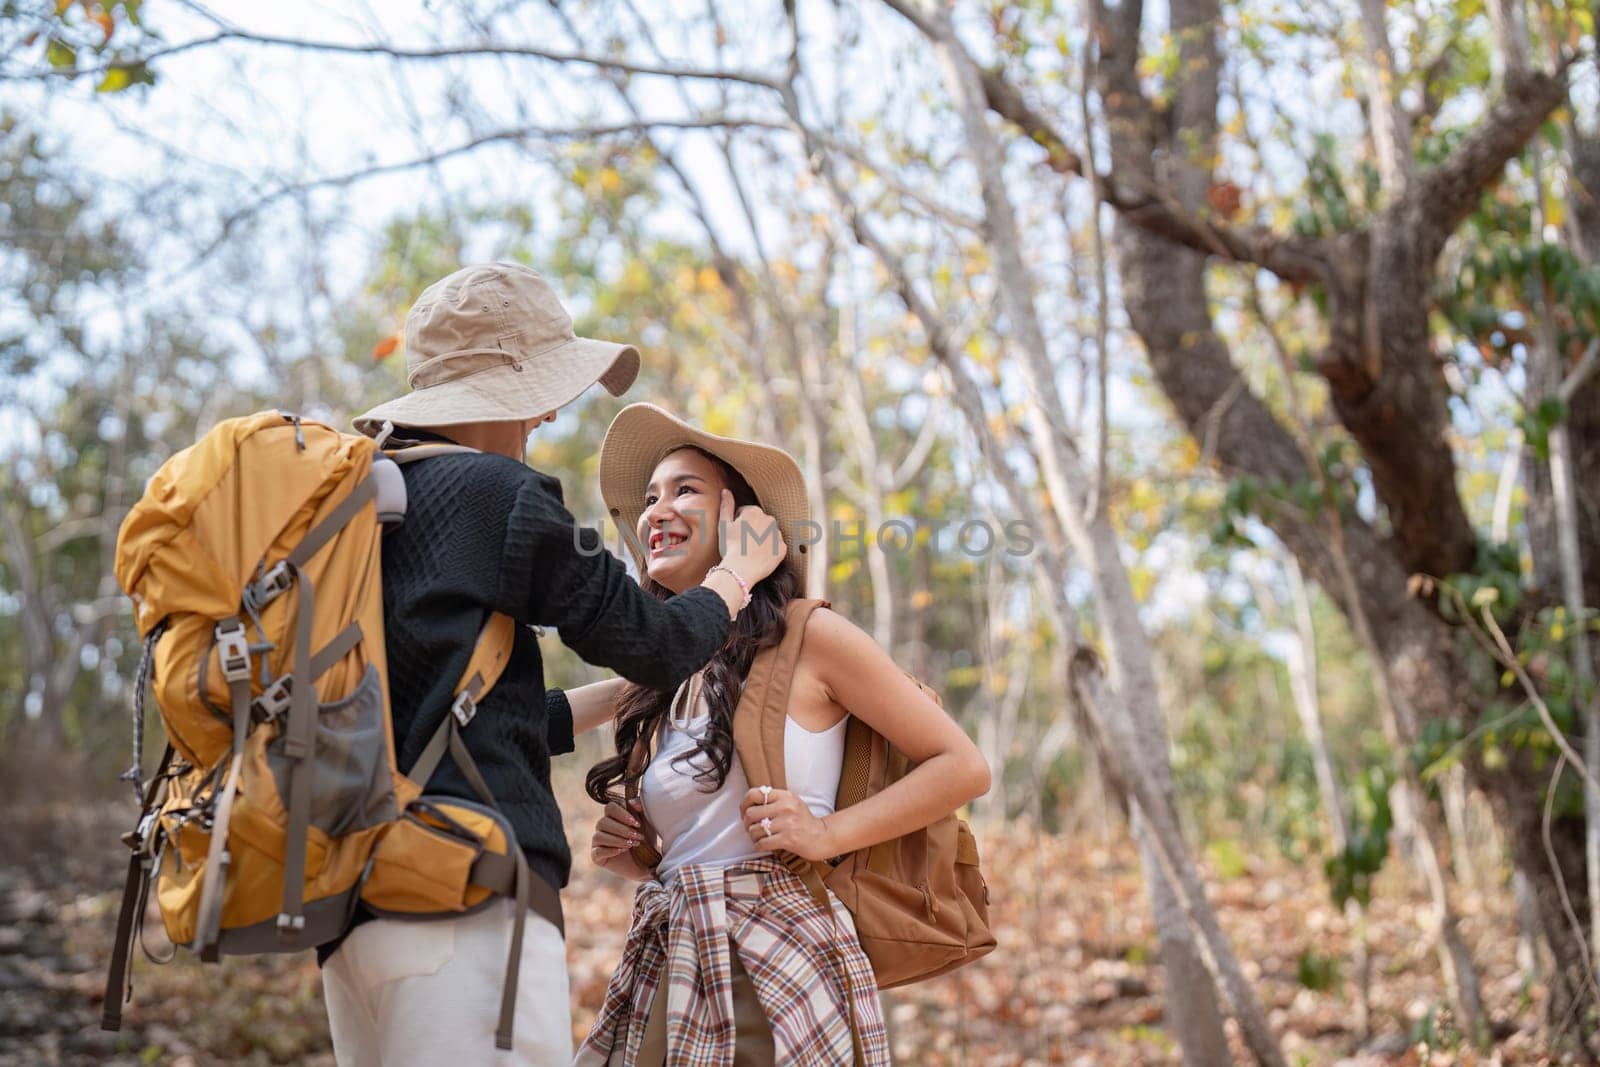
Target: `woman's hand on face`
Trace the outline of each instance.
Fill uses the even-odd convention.
[[[808,860],[831,860],[838,852],[825,818],[818,818],[797,795],[787,790],[770,788],[750,788],[741,804],[745,826],[756,846],[765,851],[788,851]]]
[[[596,865],[631,880],[643,881],[653,876],[654,871],[641,865],[631,853],[633,846],[649,838],[653,841],[655,835],[644,819],[637,800],[631,801],[632,810],[622,802],[613,800],[607,804],[592,836],[590,855]]]
[[[755,505],[747,505],[735,511],[732,491],[722,489],[719,529],[723,536],[723,552],[722,561],[752,586],[772,573],[785,558],[786,546],[776,519]]]

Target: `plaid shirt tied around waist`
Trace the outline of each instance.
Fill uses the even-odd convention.
[[[803,882],[777,859],[764,857],[725,865],[692,865],[675,871],[666,885],[652,878],[637,889],[628,939],[595,1024],[578,1055],[577,1065],[607,1064],[614,1048],[620,1048],[623,1065],[635,1064],[653,998],[666,976],[667,1067],[731,1067],[735,1055],[730,937],[748,974],[774,1036],[776,1062],[797,1067],[839,1067],[854,1063],[857,1038],[864,1067],[887,1067],[891,1061],[872,968],[851,927],[817,902]]]

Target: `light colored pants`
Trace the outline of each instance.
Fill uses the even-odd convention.
[[[323,968],[323,985],[336,1059],[340,1067],[395,1067],[399,1065],[521,1065],[525,1067],[568,1067],[573,1057],[565,948],[560,932],[549,921],[530,911],[526,919],[512,1051],[499,1051],[494,1046],[515,903],[502,898],[482,912],[451,920],[419,922],[379,919],[357,926]]]

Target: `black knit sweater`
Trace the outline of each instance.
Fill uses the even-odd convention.
[[[442,720],[488,613],[498,610],[519,620],[512,659],[462,736],[492,793],[512,824],[532,870],[558,888],[566,885],[571,861],[559,810],[550,786],[550,756],[572,751],[571,711],[560,691],[545,692],[541,651],[530,626],[555,627],[562,641],[591,664],[611,668],[634,683],[671,689],[708,661],[725,642],[731,627],[725,602],[712,589],[696,588],[662,602],[644,591],[592,528],[580,528],[564,506],[559,481],[510,458],[485,453],[438,456],[402,466],[409,498],[405,520],[384,535],[382,572],[391,710],[400,769],[411,767]],[[447,755],[425,791],[476,799],[470,784]]]

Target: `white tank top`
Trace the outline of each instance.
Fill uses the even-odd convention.
[[[721,788],[710,794],[695,774],[710,765],[709,759],[697,751],[697,739],[704,736],[711,718],[702,698],[684,730],[666,720],[662,725],[655,754],[641,779],[640,796],[646,816],[661,836],[662,857],[656,873],[664,882],[677,868],[698,863],[728,864],[768,854],[757,848],[743,823],[739,807],[750,785],[736,757]],[[815,734],[786,717],[784,749],[787,788],[803,800],[814,815],[821,817],[834,812],[844,750],[847,716],[831,728]]]

